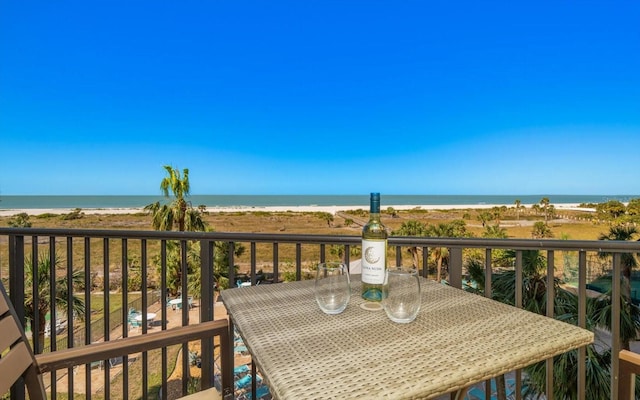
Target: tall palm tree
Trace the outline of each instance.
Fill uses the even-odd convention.
[[[549,212],[550,201],[549,198],[545,197],[541,199],[540,202],[541,207],[544,214],[545,222],[548,220]]]
[[[54,308],[66,309],[70,306],[77,317],[82,320],[85,315],[85,305],[82,299],[74,295],[72,297],[72,305],[68,303],[69,291],[73,292],[74,288],[84,285],[84,274],[82,270],[73,270],[70,283],[65,275],[55,279],[55,289],[54,304],[51,303],[51,274],[55,274],[57,268],[60,264],[60,260],[56,255],[52,261],[48,253],[43,253],[38,258],[36,266],[31,258],[25,259],[25,317],[29,321],[32,331],[38,335],[40,347],[38,353],[43,350],[47,314]],[[36,285],[37,289],[37,304],[33,290],[34,276],[37,277]],[[73,323],[69,320],[68,325],[69,332],[73,331]],[[55,329],[55,320],[51,317],[51,328]],[[36,308],[38,313],[38,321],[36,321]]]
[[[410,220],[402,223],[400,227],[392,232],[391,235],[396,236],[425,236],[427,229],[426,225],[419,221],[414,220]],[[408,248],[408,250],[412,257],[413,267],[418,268],[420,261],[420,252],[421,250],[417,247],[413,246]]]
[[[519,217],[521,209],[522,208],[521,201],[520,199],[516,199],[515,202],[516,219],[519,220]]]
[[[152,224],[155,230],[173,230],[174,224],[177,224],[178,231],[204,231],[206,226],[201,213],[197,208],[193,208],[190,203],[185,200],[185,197],[189,196],[190,187],[189,180],[189,171],[186,167],[180,175],[180,171],[166,164],[164,167],[168,175],[161,181],[160,187],[164,197],[169,198],[171,193],[174,198],[173,203],[161,205],[159,201],[145,206],[144,210],[152,214]]]

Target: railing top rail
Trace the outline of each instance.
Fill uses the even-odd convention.
[[[249,242],[290,243],[316,243],[354,245],[360,244],[360,236],[346,235],[296,234],[229,232],[189,232],[167,231],[111,230],[81,229],[35,228],[0,228],[0,235],[36,236],[114,238],[172,240],[203,240]],[[588,240],[526,239],[457,238],[427,237],[405,237],[393,236],[389,238],[389,245],[425,247],[493,248],[498,249],[594,251],[603,252],[633,252],[640,253],[640,241]]]

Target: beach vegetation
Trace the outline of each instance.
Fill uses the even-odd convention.
[[[551,238],[555,236],[546,222],[538,221],[534,223],[531,233],[532,238],[535,239]]]
[[[515,210],[516,214],[516,220],[519,220],[521,211],[523,211],[524,207],[522,204],[520,199],[516,199],[514,203]]]
[[[604,203],[601,203],[596,206],[596,211],[599,217],[603,219],[615,219],[620,217],[625,214],[627,210],[624,204],[617,200],[611,200]]]
[[[508,238],[508,234],[506,228],[501,227],[498,223],[493,225],[488,225],[484,227],[484,230],[482,234],[482,237],[487,238],[497,238],[504,239]]]
[[[494,215],[490,212],[485,210],[485,211],[480,212],[477,214],[477,218],[480,223],[481,223],[483,228],[485,227],[488,222],[492,220],[493,216]]]
[[[10,227],[21,228],[28,228],[32,226],[32,224],[30,220],[29,214],[25,213],[19,213],[9,219],[8,224]]]
[[[426,236],[428,230],[426,225],[419,221],[414,220],[410,220],[402,223],[398,229],[391,232],[391,236]],[[411,256],[412,260],[412,267],[417,268],[420,264],[420,260],[422,252],[421,248],[415,246],[411,246],[407,248],[407,250]]]
[[[25,260],[25,317],[32,327],[38,326],[39,347],[38,352],[42,352],[45,341],[46,315],[58,308],[63,309],[71,308],[78,319],[83,320],[85,313],[85,305],[83,299],[75,295],[76,291],[84,287],[84,271],[80,269],[73,270],[71,274],[71,281],[67,280],[67,275],[56,277],[56,272],[61,264],[61,259],[56,255],[51,258],[49,252],[42,252],[35,261],[30,257]],[[53,277],[55,287],[53,303],[51,299],[51,283]],[[50,323],[53,329],[56,323],[53,311]],[[34,292],[34,285],[37,292],[37,297]],[[70,297],[72,304],[68,303]]]
[[[447,223],[440,223],[432,225],[427,225],[425,236],[454,238],[458,237],[470,237],[471,235],[467,230],[465,220],[457,219]],[[435,262],[436,266],[436,281],[439,282],[447,276],[449,260],[449,249],[445,247],[441,247],[437,248],[432,248],[431,255]]]
[[[334,220],[334,215],[328,212],[319,212],[315,214],[317,217],[326,222],[329,227],[331,227]]]
[[[626,207],[626,213],[630,216],[636,216],[640,217],[640,198],[634,198],[629,201]]]
[[[63,214],[61,217],[62,220],[66,221],[80,219],[84,217],[84,213],[81,208],[75,208],[75,209],[70,212],[71,213]]]

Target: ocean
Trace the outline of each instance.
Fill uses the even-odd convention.
[[[627,202],[631,199],[640,197],[640,195],[385,195],[381,195],[382,207],[398,205],[479,205],[488,204],[513,205],[518,198],[523,205],[539,203],[543,197],[549,198],[551,204],[600,203],[612,200]],[[23,209],[57,209],[80,208],[84,209],[123,208],[140,208],[157,201],[163,203],[169,201],[162,196],[138,195],[100,195],[96,196],[82,195],[71,196],[31,195],[0,195],[0,210]],[[208,207],[254,207],[287,206],[356,206],[369,207],[369,193],[361,195],[192,195],[187,198],[193,206],[204,205]]]

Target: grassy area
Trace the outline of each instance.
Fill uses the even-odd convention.
[[[317,213],[305,212],[234,212],[205,214],[204,218],[210,228],[222,232],[282,233],[301,234],[360,235],[361,226],[356,223],[346,223],[347,218],[357,222],[366,219],[367,212],[361,209],[360,212],[344,213],[335,216],[330,224]],[[49,214],[41,217],[30,217],[34,228],[69,228],[73,229],[90,228],[129,230],[152,230],[150,216],[143,214],[86,215],[81,219],[65,220],[61,216]],[[424,210],[420,209],[396,211],[396,216],[384,212],[382,220],[390,230],[398,229],[404,221],[414,220],[427,224],[436,224],[461,219],[465,221],[468,231],[476,236],[481,236],[484,229],[479,219],[479,214],[488,210],[470,208],[457,210]],[[552,220],[548,224],[555,238],[590,240],[596,240],[598,235],[608,230],[608,223],[595,223],[590,220],[592,214],[582,211],[561,211],[562,216],[572,218]],[[510,238],[531,238],[532,226],[535,221],[544,221],[543,216],[535,215],[529,210],[517,216],[513,209],[507,209],[501,216],[500,223]],[[103,240],[91,240],[90,261],[94,273],[100,275],[103,271]],[[285,270],[296,262],[296,245],[281,244],[278,249],[281,270]],[[122,266],[121,241],[114,240],[110,242],[109,262],[109,270],[113,273],[118,273]],[[273,258],[273,245],[257,243],[258,265],[271,266]],[[315,246],[303,246],[302,263],[314,264],[319,259],[319,249]],[[73,253],[74,265],[81,265],[85,264],[83,240],[73,240]],[[140,241],[130,241],[128,245],[130,263],[135,255],[140,254]],[[148,252],[150,261],[159,251],[159,241],[148,241]],[[241,266],[247,267],[250,262],[250,251],[246,252],[235,260]],[[62,243],[56,247],[62,259],[66,259],[66,248]],[[0,257],[0,270],[7,268],[7,257]],[[0,217],[0,226],[8,226],[9,217]],[[0,242],[0,255],[7,251],[6,242]],[[41,251],[47,250],[46,240],[39,245]],[[154,279],[152,267],[150,279]]]

